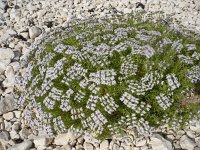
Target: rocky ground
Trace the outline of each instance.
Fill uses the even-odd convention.
[[[82,150],[80,149],[91,150],[98,149],[105,150],[109,149],[116,150],[143,150],[147,149],[162,150],[182,149],[191,150],[200,150],[200,122],[196,121],[185,129],[184,130],[176,131],[167,127],[163,127],[156,132],[153,136],[146,138],[143,137],[137,138],[133,133],[117,141],[113,139],[108,139],[100,143],[83,135],[75,135],[72,133],[61,134],[53,139],[47,138],[35,131],[31,130],[23,119],[23,111],[16,109],[13,93],[14,84],[15,80],[14,75],[19,72],[24,73],[25,70],[20,62],[29,52],[29,46],[35,41],[42,37],[43,34],[52,30],[58,26],[65,26],[70,19],[81,18],[110,15],[114,14],[133,13],[139,11],[153,12],[162,11],[172,16],[174,22],[177,22],[187,28],[195,31],[196,32],[200,32],[200,0],[48,0],[0,0],[0,150],[30,150],[41,150],[45,149],[50,150],[71,150]]]

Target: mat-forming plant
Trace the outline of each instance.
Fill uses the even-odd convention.
[[[31,52],[28,58],[27,71],[18,82],[21,88],[18,88],[20,95],[18,99],[18,104],[25,108],[25,119],[30,126],[38,131],[42,131],[51,136],[55,133],[61,133],[66,132],[70,129],[90,133],[100,139],[116,134],[122,135],[127,128],[136,128],[140,134],[147,135],[153,132],[155,128],[163,124],[167,124],[173,127],[184,127],[192,117],[198,117],[199,103],[189,103],[187,107],[181,105],[182,100],[192,92],[195,88],[199,88],[200,70],[200,43],[198,40],[198,36],[192,33],[185,33],[174,30],[160,21],[155,22],[136,19],[131,16],[127,17],[118,17],[99,19],[93,19],[72,21],[67,27],[58,29],[48,34],[41,40],[32,46]]]

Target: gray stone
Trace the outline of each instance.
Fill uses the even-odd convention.
[[[90,143],[84,142],[84,144],[83,145],[85,150],[94,150],[94,146]]]
[[[119,150],[120,149],[120,145],[119,145],[115,143],[114,143],[111,149],[112,150]]]
[[[6,148],[3,142],[1,140],[0,142],[0,150],[6,150]]]
[[[9,112],[4,114],[3,113],[3,118],[8,121],[14,118],[14,116],[13,112]]]
[[[34,141],[35,147],[39,147],[42,148],[43,147],[44,148],[50,144],[52,144],[50,143],[54,140],[51,138],[47,138],[44,136],[37,136],[36,138],[35,136],[33,143]]]
[[[21,131],[19,133],[21,138],[23,139],[27,139],[30,134],[32,133],[30,128],[29,130],[27,127],[22,127]]]
[[[9,59],[9,60],[13,58],[14,58],[14,52],[9,48],[0,48],[0,54],[1,58],[0,56],[0,61]]]
[[[11,66],[12,66],[14,71],[15,72],[19,70],[20,69],[20,65],[19,62],[13,62],[8,65]]]
[[[59,145],[66,145],[70,142],[72,142],[78,138],[79,137],[75,136],[75,134],[71,132],[67,132],[69,133],[61,134],[57,135],[54,140],[54,144]]]
[[[100,145],[100,150],[108,150],[109,148],[109,141],[107,140],[105,140],[101,142]]]
[[[16,118],[20,118],[21,116],[21,111],[14,111],[14,113]]]
[[[181,130],[180,130],[177,132],[176,139],[180,139],[185,133],[185,131]]]
[[[4,10],[8,3],[7,4],[7,0],[0,0],[0,8],[2,11],[3,13],[4,11]],[[1,11],[0,10],[0,12],[1,12]]]
[[[149,143],[152,147],[153,150],[162,150],[160,149],[165,150],[172,150],[173,149],[172,146],[171,142],[170,142],[162,137],[162,136],[158,134],[154,134],[151,138],[150,143]]]
[[[186,135],[183,135],[180,140],[180,145],[182,149],[187,149],[189,150],[192,149],[190,150],[194,149],[195,145],[196,146],[195,142]]]
[[[81,145],[77,145],[75,146],[76,150],[84,150],[83,146]]]
[[[30,148],[31,148],[33,144],[30,140],[27,140],[19,144],[17,144],[8,149],[9,150],[30,150]]]
[[[17,32],[15,30],[11,29],[7,29],[7,31],[6,31],[8,34],[12,36],[17,34]]]
[[[12,66],[7,66],[5,73],[6,77],[6,78],[3,83],[3,86],[6,87],[14,87],[15,81],[15,77],[14,70]]]
[[[0,100],[0,115],[1,115],[10,111],[12,111],[16,109],[15,103],[13,95],[10,94],[6,94],[5,97]]]
[[[39,36],[42,32],[42,30],[38,27],[34,26],[30,28],[29,31],[29,35],[31,39],[34,39]]]
[[[2,139],[6,141],[9,141],[10,139],[10,135],[8,131],[3,131],[1,132],[0,133],[0,139]]]
[[[73,148],[71,146],[67,144],[67,145],[62,146],[59,150],[71,150]]]
[[[29,39],[29,33],[27,32],[21,32],[20,34],[23,38],[28,39]]]
[[[5,130],[10,131],[11,131],[12,127],[12,126],[11,122],[4,120],[5,128]]]
[[[82,136],[77,139],[77,140],[79,144],[83,144],[84,140],[83,136]]]
[[[13,129],[10,133],[11,139],[15,140],[20,139],[20,135],[14,130]]]
[[[0,61],[0,75],[4,73],[7,65],[4,63]]]
[[[200,137],[196,137],[195,140],[196,143],[199,148],[200,146]]]
[[[12,126],[12,130],[14,130],[18,132],[20,130],[21,126],[22,125],[18,122],[15,122]]]
[[[200,150],[200,147],[195,147],[194,150]]]
[[[147,143],[145,139],[136,139],[135,141],[135,145],[138,147],[143,146]]]

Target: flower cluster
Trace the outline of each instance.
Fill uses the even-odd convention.
[[[139,99],[126,92],[125,92],[120,99],[126,106],[134,110],[139,102]]]
[[[169,96],[164,95],[166,94],[160,93],[159,95],[155,97],[160,106],[165,110],[171,106],[174,101],[174,100],[169,98]]]
[[[181,85],[178,80],[176,76],[174,75],[176,74],[168,74],[167,76],[166,74],[166,78],[168,83],[170,87],[169,91],[170,89],[172,91],[181,86]]]
[[[130,80],[129,83],[128,88],[131,92],[136,94],[137,95],[145,95],[145,92],[152,89],[156,84],[159,84],[159,79],[161,79],[163,75],[161,74],[156,73],[158,72],[150,72],[150,74],[146,73],[148,74],[145,74],[145,76],[141,78],[141,81],[135,82],[134,80]]]
[[[100,101],[102,106],[103,106],[105,111],[110,114],[112,114],[112,112],[116,111],[116,110],[119,106],[116,104],[115,103],[113,98],[108,94],[104,95],[103,97],[99,98],[99,102]]]
[[[103,125],[107,123],[107,120],[102,114],[99,110],[96,110],[95,112],[90,115],[90,117],[88,117],[85,121],[83,120],[81,121],[84,127],[86,128],[88,127],[93,131],[99,134],[101,134],[103,131],[104,130]]]

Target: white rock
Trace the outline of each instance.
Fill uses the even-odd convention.
[[[0,9],[2,10],[4,10],[8,3],[6,0],[0,0]],[[3,12],[5,11],[1,11]]]
[[[136,139],[135,141],[135,145],[138,147],[143,146],[147,143],[145,139]]]
[[[44,148],[50,144],[51,144],[51,143],[53,139],[47,138],[44,136],[37,136],[36,139],[35,137],[33,142],[35,145],[35,147],[39,147],[42,148],[43,147]]]
[[[119,145],[115,143],[114,143],[112,147],[111,146],[111,150],[119,150],[120,149],[120,145]]]
[[[21,111],[20,111],[16,110],[18,111],[13,111],[15,115],[16,118],[20,118],[21,116]]]
[[[96,147],[99,146],[99,141],[93,137],[93,136],[89,134],[85,134],[84,136],[85,142],[93,144],[95,148]]]
[[[9,150],[30,150],[30,149],[32,146],[32,142],[29,140],[27,140],[19,144],[17,144],[8,149]]]
[[[67,145],[69,141],[73,141],[77,138],[70,132],[64,134],[60,134],[55,137],[54,144],[59,145]]]
[[[62,146],[59,150],[71,150],[73,148],[71,146],[67,144],[67,145]]]
[[[27,127],[22,127],[21,131],[19,133],[21,138],[23,139],[27,139],[30,134],[32,133],[31,129],[25,128]]]
[[[6,68],[6,64],[0,61],[0,75],[4,73]]]
[[[183,135],[180,140],[180,145],[182,149],[187,149],[189,150],[192,149],[190,150],[194,149],[194,148],[196,145],[194,141],[190,139],[187,135]]]
[[[3,117],[4,119],[9,121],[10,120],[14,118],[14,116],[13,112],[9,112],[5,114],[3,114]]]
[[[109,148],[109,141],[107,140],[105,140],[101,142],[100,145],[100,150],[108,150]]]
[[[5,60],[9,59],[9,60],[14,58],[14,53],[11,49],[7,48],[0,48],[0,57],[1,55],[0,60]]]
[[[158,134],[154,134],[151,138],[150,143],[149,143],[152,147],[153,150],[172,150],[172,144],[168,141]]]
[[[181,130],[180,130],[177,132],[176,139],[180,139],[185,133],[185,131]]]
[[[16,140],[20,138],[19,134],[14,130],[13,129],[10,133],[11,139]]]
[[[29,35],[31,39],[34,39],[39,36],[42,32],[42,30],[38,27],[34,26],[30,28],[29,29]]]
[[[18,122],[14,122],[14,124],[12,126],[12,130],[14,130],[18,132],[20,130],[21,126],[22,125]]]
[[[190,138],[194,139],[195,137],[195,132],[190,130],[186,131],[187,136]]]
[[[17,32],[16,31],[12,29],[8,29],[6,32],[10,35],[12,36],[17,34]]]
[[[29,33],[27,32],[21,32],[20,34],[23,38],[28,39],[29,39]]]
[[[195,140],[196,143],[199,148],[200,146],[200,137],[196,137]]]
[[[15,72],[19,70],[20,69],[20,65],[19,62],[13,62],[8,65],[11,66],[12,66],[14,71]]]
[[[84,146],[83,144],[85,150],[94,150],[94,148],[92,144],[90,143],[84,142]]]
[[[12,126],[11,122],[9,122],[5,120],[4,119],[5,130],[10,131],[11,131],[12,127]]]
[[[8,131],[4,131],[0,132],[0,142],[2,140],[9,141],[10,139],[10,135]]]
[[[14,70],[12,66],[7,66],[5,73],[6,77],[6,78],[3,83],[3,86],[6,87],[14,87],[15,81],[15,77]]]

